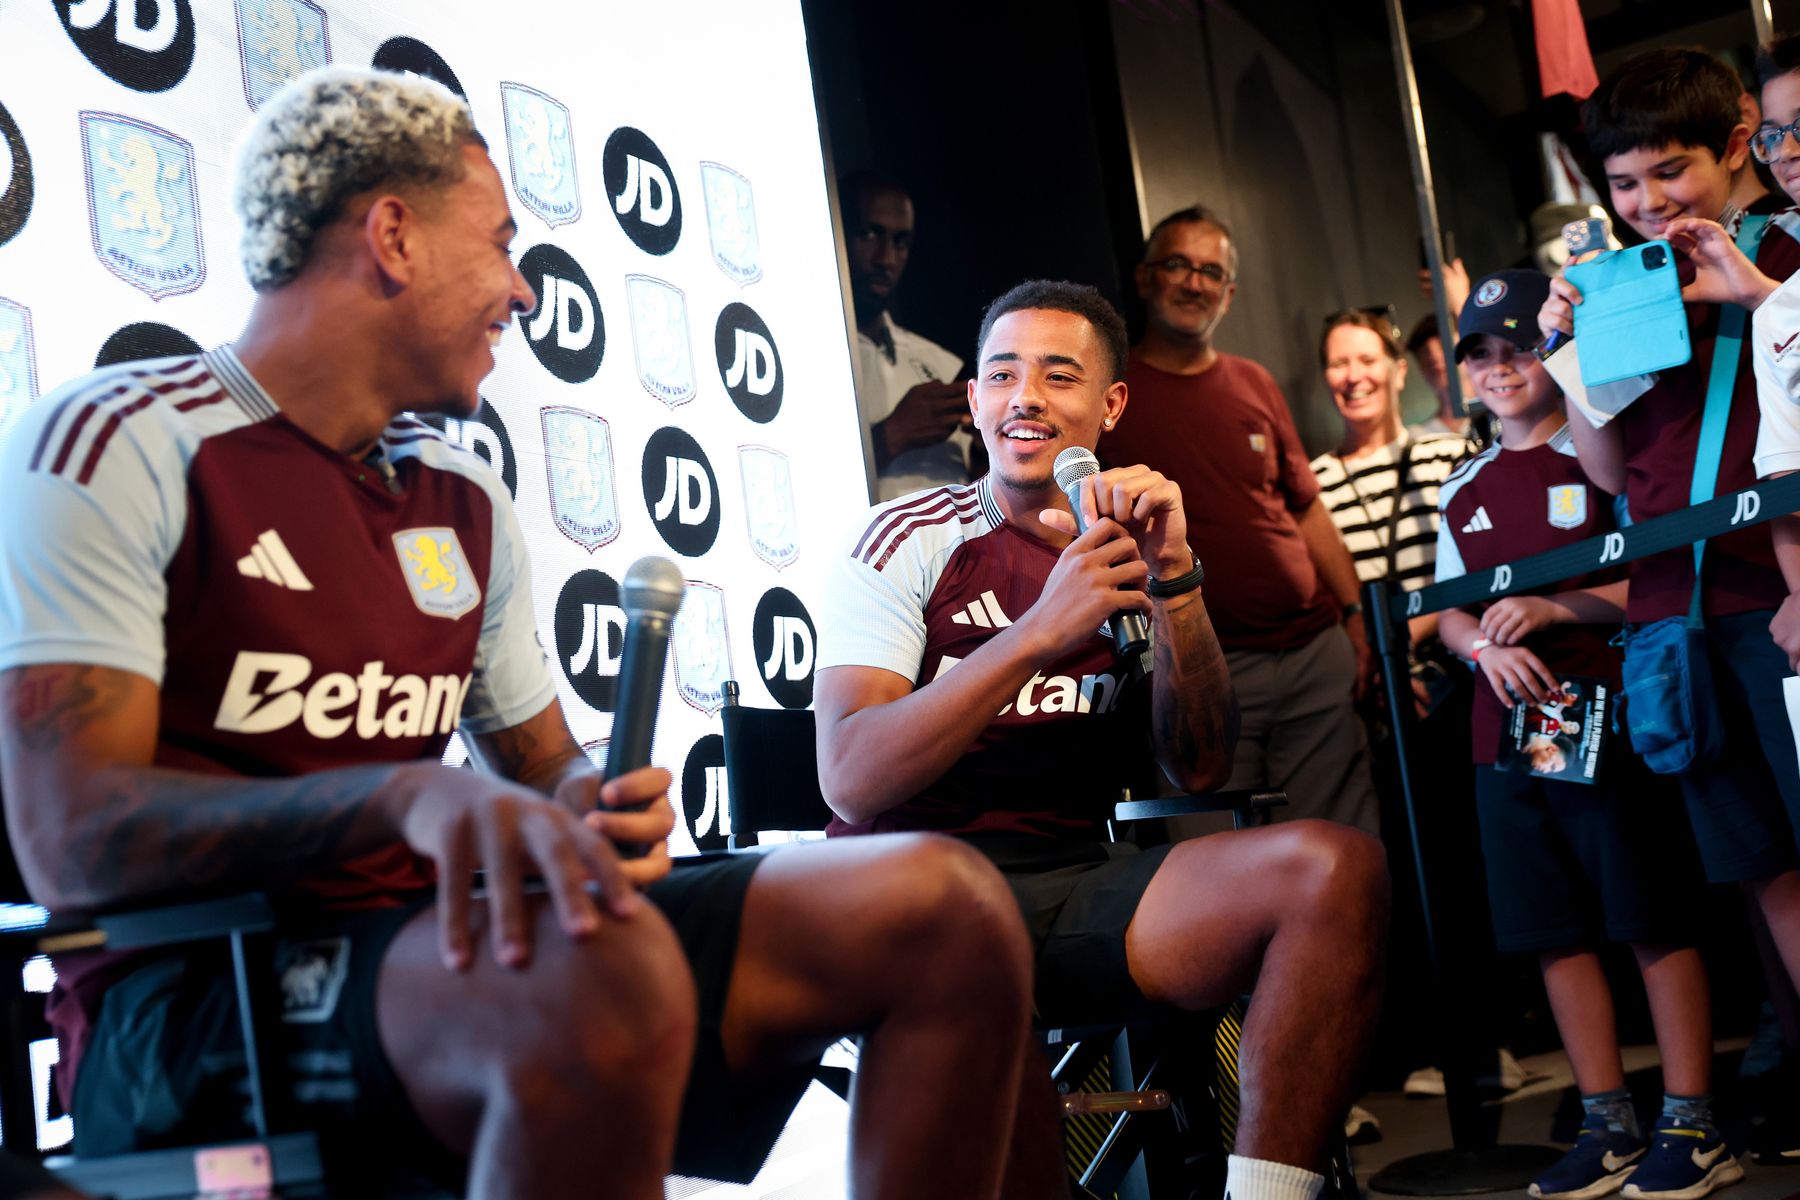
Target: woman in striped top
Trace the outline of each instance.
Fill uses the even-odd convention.
[[[1410,434],[1402,424],[1399,397],[1405,381],[1406,363],[1396,330],[1385,316],[1355,309],[1330,318],[1320,348],[1327,387],[1345,425],[1340,447],[1311,461],[1325,504],[1353,556],[1360,581],[1392,577],[1404,591],[1423,586],[1433,579],[1438,518],[1437,489],[1470,448],[1464,438],[1453,434]],[[1411,631],[1416,645],[1435,633],[1436,616],[1417,618]]]

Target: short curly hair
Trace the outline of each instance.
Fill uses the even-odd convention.
[[[1091,286],[1064,281],[1030,280],[1017,285],[990,303],[983,315],[976,344],[978,357],[997,319],[1014,311],[1040,309],[1068,312],[1086,319],[1094,329],[1096,337],[1108,358],[1107,367],[1109,382],[1123,381],[1128,348],[1126,328],[1116,309],[1101,293]]]
[[[340,216],[348,199],[382,185],[431,186],[459,181],[466,172],[460,149],[468,144],[486,145],[475,129],[468,104],[440,84],[418,76],[358,68],[324,67],[297,77],[262,106],[240,150],[233,203],[242,224],[241,254],[249,283],[259,292],[274,290],[293,280],[305,265],[318,232]]]

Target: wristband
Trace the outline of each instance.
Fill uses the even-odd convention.
[[[1341,620],[1346,622],[1353,616],[1361,616],[1364,611],[1363,605],[1359,602],[1352,602],[1341,606]]]
[[[1153,599],[1165,599],[1185,594],[1199,588],[1205,577],[1205,571],[1197,555],[1189,546],[1188,551],[1193,562],[1193,566],[1187,573],[1165,580],[1153,578],[1148,579],[1145,588],[1146,593]]]
[[[1493,645],[1492,639],[1485,637],[1480,637],[1473,642],[1472,647],[1472,661],[1478,663],[1481,652]]]

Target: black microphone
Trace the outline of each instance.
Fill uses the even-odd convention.
[[[1085,532],[1088,527],[1081,501],[1081,485],[1083,480],[1099,473],[1099,465],[1093,452],[1083,447],[1071,447],[1059,453],[1053,464],[1053,472],[1056,483],[1069,499],[1078,532]],[[1110,622],[1112,635],[1118,655],[1123,658],[1141,655],[1149,646],[1148,624],[1142,615],[1134,611],[1122,611],[1114,613]]]
[[[615,714],[602,780],[608,783],[628,772],[649,765],[672,622],[685,596],[685,580],[679,568],[667,559],[649,555],[632,564],[622,582],[622,605],[627,618],[616,697]],[[642,845],[622,845],[619,852],[626,857],[641,857],[649,848]],[[620,811],[601,804],[604,811]]]

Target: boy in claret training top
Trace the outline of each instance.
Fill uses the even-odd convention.
[[[1563,732],[1580,720],[1564,681],[1587,676],[1617,695],[1620,663],[1608,642],[1625,610],[1628,584],[1614,572],[1594,572],[1550,590],[1442,613],[1440,635],[1481,673],[1472,719],[1477,803],[1497,947],[1504,952],[1536,953],[1586,1115],[1575,1147],[1529,1187],[1532,1197],[1579,1200],[1623,1189],[1627,1196],[1693,1200],[1743,1176],[1712,1122],[1710,1004],[1704,964],[1690,937],[1698,873],[1667,828],[1679,818],[1620,737],[1603,745],[1598,776],[1590,783],[1501,769],[1494,765],[1508,711],[1521,702],[1549,706]],[[1509,269],[1480,280],[1461,316],[1455,357],[1466,369],[1477,397],[1499,420],[1500,440],[1453,472],[1440,491],[1439,583],[1603,534],[1613,528],[1613,498],[1593,485],[1577,462],[1559,389],[1535,353],[1536,315],[1549,293],[1549,280],[1535,271]],[[1647,1145],[1625,1084],[1610,991],[1595,946],[1602,938],[1630,944],[1642,973],[1658,1035],[1667,1094],[1653,1140]]]

